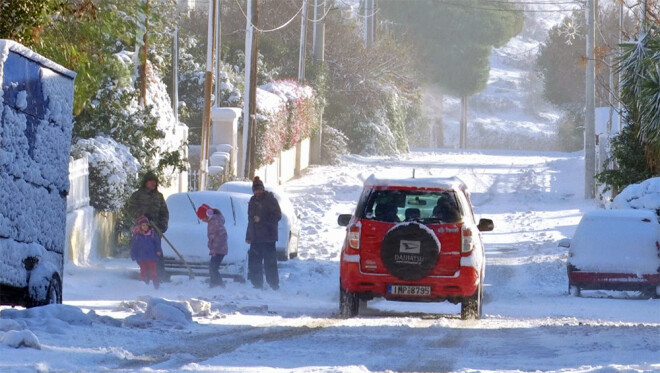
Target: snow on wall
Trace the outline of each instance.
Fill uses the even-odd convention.
[[[61,267],[66,231],[66,194],[69,188],[68,167],[72,128],[73,84],[74,73],[12,41],[0,40],[0,244],[0,282],[21,287],[27,286],[27,277],[22,262],[24,258],[33,256],[42,258],[36,271],[53,271]]]

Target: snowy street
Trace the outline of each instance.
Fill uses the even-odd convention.
[[[282,187],[291,198],[302,223],[298,258],[279,263],[281,290],[258,290],[249,285],[228,281],[226,289],[209,289],[204,277],[177,276],[157,290],[137,280],[137,265],[128,258],[96,259],[87,267],[65,263],[63,304],[24,310],[0,306],[0,370],[4,372],[122,371],[311,372],[433,371],[442,372],[503,371],[660,372],[660,299],[645,299],[635,292],[584,291],[581,298],[568,295],[565,248],[556,246],[559,239],[571,237],[583,213],[600,207],[596,201],[584,199],[584,161],[582,153],[546,153],[526,151],[471,151],[418,149],[396,157],[347,156],[340,166],[314,166]],[[338,319],[339,255],[345,232],[337,223],[339,213],[353,213],[364,180],[372,173],[387,177],[413,176],[459,176],[470,186],[476,217],[494,219],[495,230],[483,233],[487,260],[482,320],[460,321],[460,306],[447,303],[404,303],[373,300],[355,319]],[[167,301],[181,301],[192,314],[191,320]]]

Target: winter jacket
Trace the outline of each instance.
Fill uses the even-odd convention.
[[[248,223],[246,235],[246,241],[252,243],[275,242],[278,240],[278,223],[281,218],[281,212],[279,204],[272,192],[265,191],[259,196],[253,195],[250,200],[248,206]],[[255,216],[259,216],[259,222],[254,221]]]
[[[219,209],[213,209],[214,214],[210,216],[207,227],[208,245],[209,251],[211,256],[218,255],[227,255],[228,251],[228,236],[227,231],[224,225],[225,219]]]
[[[132,194],[128,202],[128,211],[131,217],[135,219],[140,216],[144,215],[164,233],[168,229],[169,213],[164,197],[157,189],[151,190],[145,187],[146,180],[143,180],[142,185],[139,189]]]
[[[162,255],[161,240],[159,235],[151,228],[148,233],[144,234],[137,230],[134,231],[131,241],[131,259],[139,262],[149,260],[158,261],[158,253]]]

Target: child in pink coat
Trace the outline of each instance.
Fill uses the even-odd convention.
[[[199,219],[204,221],[208,224],[207,228],[207,232],[209,253],[211,257],[209,265],[210,283],[210,287],[215,287],[217,286],[224,287],[225,285],[219,272],[220,265],[224,257],[228,252],[228,238],[227,231],[224,225],[225,221],[224,217],[219,209],[212,208],[206,204],[202,204],[197,211],[197,215]]]

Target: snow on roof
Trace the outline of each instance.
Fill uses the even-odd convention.
[[[660,226],[654,213],[647,210],[623,209],[619,210],[596,210],[588,212],[581,219],[571,243],[569,261],[573,265],[583,271],[622,273],[634,273],[640,275],[650,273],[655,273],[659,263],[657,256],[656,242],[660,239]]]
[[[73,79],[76,77],[76,73],[56,63],[45,57],[14,41],[5,39],[0,39],[0,61],[4,62],[6,60],[9,50],[31,60],[37,62],[41,65]]]
[[[467,187],[465,183],[458,177],[431,177],[409,178],[380,178],[373,174],[366,179],[363,185],[376,186],[389,186],[408,187],[440,189],[460,189],[465,190]]]

